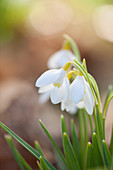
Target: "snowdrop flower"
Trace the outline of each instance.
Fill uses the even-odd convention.
[[[47,96],[46,100],[47,99],[49,95],[51,100],[51,101],[53,104],[57,104],[61,102],[62,101],[67,101],[69,90],[69,82],[66,74],[66,70],[72,65],[70,64],[65,64],[63,68],[59,69],[55,69],[49,70],[44,73],[40,76],[36,82],[36,86],[41,88],[39,88],[39,93],[46,93],[46,98]],[[42,96],[42,101],[44,100]]]
[[[71,91],[70,94],[71,100],[75,103],[78,108],[83,108],[84,106],[89,115],[92,115],[93,114],[94,100],[91,90],[89,85],[83,76],[77,76],[70,86]]]
[[[77,57],[69,50],[67,50],[63,49],[53,54],[48,61],[48,65],[47,63],[48,67],[49,68],[51,69],[56,68],[60,68],[64,66],[67,62],[72,60],[72,59]]]

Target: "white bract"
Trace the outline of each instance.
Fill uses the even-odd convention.
[[[36,82],[36,86],[39,87],[39,93],[45,93],[45,97],[44,95],[41,100],[42,102],[50,97],[51,101],[53,104],[57,104],[63,101],[67,101],[69,90],[69,82],[67,78],[66,71],[62,68],[60,69],[55,69],[49,70],[42,74]]]
[[[75,103],[78,108],[83,108],[84,106],[89,115],[92,115],[93,114],[94,100],[91,90],[89,85],[83,76],[77,76],[73,82],[72,83],[70,87],[71,91],[70,94],[71,100]]]
[[[60,50],[52,55],[49,59],[47,65],[49,66],[47,67],[51,69],[56,68],[60,68],[64,66],[68,61],[72,61],[74,57],[75,58],[77,57],[69,50],[61,49],[63,50]]]

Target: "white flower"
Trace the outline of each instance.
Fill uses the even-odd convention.
[[[75,103],[77,107],[81,108],[85,107],[85,108],[88,113],[88,114],[92,115],[93,114],[94,100],[90,87],[86,80],[85,80],[83,76],[77,76],[70,86],[71,90],[70,94],[71,100]]]
[[[48,61],[48,65],[47,63],[48,67],[49,68],[51,69],[56,68],[60,68],[64,66],[67,62],[72,60],[74,60],[72,59],[77,57],[69,50],[67,50],[63,49],[53,54]]]
[[[39,93],[46,93],[46,97],[49,96],[50,96],[51,101],[53,104],[57,104],[61,102],[62,101],[67,101],[69,90],[69,82],[67,78],[66,71],[62,68],[60,69],[55,69],[49,70],[42,74],[36,82],[36,86],[41,88],[39,88]],[[43,96],[42,98],[42,101],[45,100],[45,97],[43,100]]]

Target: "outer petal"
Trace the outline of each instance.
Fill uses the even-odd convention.
[[[73,53],[69,50],[65,50],[63,49],[53,54],[48,61],[48,67],[51,68],[58,68],[63,67],[66,63],[67,62],[70,60],[71,60],[75,57]]]
[[[65,88],[65,93],[64,91],[65,96],[64,97],[63,102],[66,103],[69,97],[70,86],[69,81],[67,77],[68,76],[66,76],[62,87]]]
[[[41,87],[46,86],[52,83],[58,79],[60,75],[61,69],[51,69],[53,70],[49,70],[44,73],[40,76],[36,82],[36,84],[34,84],[38,87]]]
[[[57,104],[61,102],[63,100],[65,93],[65,91],[63,87],[57,88],[58,87],[54,87],[52,91],[50,93],[50,97],[51,101],[53,104]]]
[[[42,103],[46,103],[49,99],[50,93],[48,92],[45,93],[40,95],[39,99],[39,103],[44,104]]]
[[[83,99],[85,87],[84,86],[84,81],[83,76],[77,76],[75,80],[72,82],[71,87],[71,98],[74,103],[77,104]]]
[[[85,89],[84,102],[85,108],[88,113],[88,114],[92,115],[93,114],[94,100],[93,95],[90,88],[89,84],[85,81]]]
[[[50,84],[50,85],[42,87],[39,88],[38,93],[44,93],[53,89],[54,88],[53,84]]]

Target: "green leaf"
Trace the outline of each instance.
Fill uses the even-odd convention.
[[[98,125],[99,135],[102,141],[103,137],[103,126],[102,122],[103,124],[102,120],[103,122],[102,117],[102,113],[99,112],[98,104],[97,106],[96,104],[97,112],[97,116],[96,114],[97,118],[97,121]]]
[[[88,124],[87,117],[87,113],[85,109],[81,110],[83,111],[83,115],[84,127],[85,141],[85,145],[86,147],[89,139],[88,134]],[[86,151],[86,148],[85,149]]]
[[[110,94],[111,93],[113,89],[112,85],[109,85],[106,96],[105,102],[104,103],[103,112],[104,114],[105,107]]]
[[[79,51],[77,45],[71,37],[66,34],[64,36],[65,38],[69,43],[72,48],[73,51],[79,62],[80,61],[81,62],[80,52]]]
[[[106,165],[106,166],[110,167],[111,166],[111,162],[112,158],[110,152],[106,143],[105,140],[102,140],[103,147],[104,157]]]
[[[42,156],[40,156],[40,160],[41,166],[43,170],[49,170],[49,168],[46,163]]]
[[[35,143],[35,147],[36,149],[40,154],[40,155],[44,156],[40,146],[38,142],[38,141],[33,142]]]
[[[43,170],[38,160],[37,163],[37,164],[40,170]]]
[[[93,167],[93,158],[94,160],[93,156],[93,152],[92,145],[89,141],[87,145],[86,156],[86,165],[85,169],[92,169]]]
[[[74,169],[79,170],[80,169],[76,156],[74,152],[70,141],[68,136],[66,132],[64,132],[63,135],[63,146],[65,155],[66,157],[66,161],[67,159],[68,165],[70,170],[76,170]]]
[[[111,166],[111,170],[113,170],[113,155],[112,157]]]
[[[110,102],[113,97],[113,91],[112,91],[107,98],[107,100],[105,104],[103,113],[103,117],[106,117],[107,110]]]
[[[40,155],[41,157],[40,153],[37,152],[39,151],[37,151],[26,142],[21,138],[17,135],[11,130],[1,122],[0,121],[0,126],[8,133],[15,139],[23,146],[32,154],[38,159],[40,159]],[[56,168],[54,168],[52,164],[49,163],[51,162],[49,162],[44,158],[49,168],[51,168],[51,170],[56,170]]]
[[[111,135],[110,148],[111,155],[113,156],[113,125],[112,127],[112,131]]]
[[[95,132],[94,132],[92,136],[93,152],[93,156],[94,160],[93,163],[94,161],[94,167],[98,167],[98,168],[103,166],[104,165],[103,162],[99,148],[98,141],[97,140],[97,136]]]
[[[25,170],[25,169],[20,160],[16,151],[16,149],[13,143],[10,135],[6,135],[4,136],[8,143],[10,147],[17,162],[21,170]]]
[[[64,118],[63,114],[62,116],[61,114],[61,123],[62,131],[62,135],[64,132],[69,133],[67,131],[66,124]]]
[[[61,158],[63,164],[67,167],[67,163],[61,151],[55,142],[50,134],[47,129],[44,125],[40,119],[39,121],[41,125],[41,126],[48,137],[54,146],[57,152]]]
[[[79,111],[78,115],[79,121],[79,125],[80,139],[80,156],[81,158],[80,163],[81,169],[84,169],[84,165],[85,155],[85,151],[84,142],[85,142],[84,137],[84,133],[83,129],[84,131],[83,117],[83,113],[81,109],[79,109],[78,113]]]
[[[76,154],[77,158],[77,159],[80,165],[80,149],[78,137],[76,130],[76,128],[74,120],[71,120],[71,128],[72,142],[73,146],[75,154]]]

